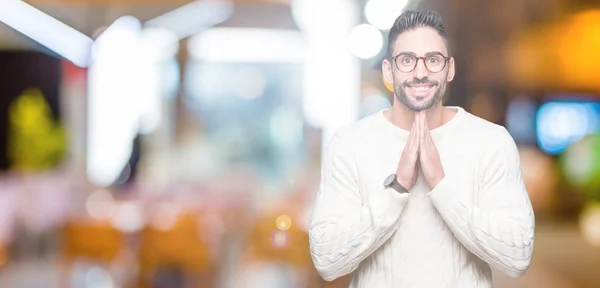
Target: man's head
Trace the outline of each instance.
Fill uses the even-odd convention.
[[[452,81],[455,72],[454,61],[449,55],[447,36],[439,14],[430,10],[425,11],[406,11],[399,16],[390,30],[388,38],[388,57],[384,59],[382,68],[386,81],[393,83],[394,93],[399,102],[409,109],[415,111],[425,110],[441,103],[448,82]]]

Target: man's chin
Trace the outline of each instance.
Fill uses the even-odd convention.
[[[417,96],[409,95],[409,98],[408,98],[411,104],[416,106],[420,106],[427,105],[425,104],[431,102],[433,95],[431,95],[421,96],[422,95]]]
[[[433,97],[438,89],[437,85],[435,85],[430,88],[426,90],[422,91],[416,91],[412,89],[413,88],[407,86],[403,87],[405,94],[414,99],[417,98],[428,98]]]
[[[406,107],[411,111],[418,112],[423,111],[428,109],[429,108],[423,105],[416,105],[412,104]]]
[[[405,106],[411,110],[416,112],[426,110],[432,107],[432,97],[417,97],[417,98],[409,96],[410,98],[407,99],[408,101]]]

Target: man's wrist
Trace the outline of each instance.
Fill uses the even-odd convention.
[[[393,185],[393,189],[400,193],[408,193],[408,190],[400,183],[396,181],[391,185]]]
[[[389,175],[384,182],[384,187],[387,188],[391,188],[400,193],[407,193],[408,189],[398,181],[397,174],[393,174]]]
[[[443,172],[442,175],[438,177],[435,179],[433,179],[431,183],[428,184],[431,185],[430,189],[432,190],[436,187],[437,187],[440,182],[445,178],[445,174]]]

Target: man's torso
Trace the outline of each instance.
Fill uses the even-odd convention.
[[[417,182],[410,190],[410,200],[401,215],[397,230],[390,240],[385,244],[369,258],[391,257],[391,259],[368,259],[362,262],[354,278],[351,287],[369,287],[365,279],[356,279],[362,274],[378,265],[388,265],[391,272],[391,281],[394,287],[491,287],[491,272],[488,265],[480,260],[466,249],[453,234],[426,195],[430,190],[420,169]],[[369,201],[368,192],[381,187],[386,176],[395,172],[405,143],[391,137],[376,137],[377,133],[369,135],[369,129],[359,130],[360,137],[353,137],[356,141],[352,143],[358,172],[358,181],[363,202]],[[464,183],[470,183],[476,188],[479,170],[483,168],[479,164],[483,151],[478,150],[478,137],[473,138],[466,127],[465,133],[445,136],[435,143],[445,171],[460,171],[460,173],[452,173]],[[477,195],[462,195],[472,202]],[[482,283],[473,283],[473,279],[476,279]]]

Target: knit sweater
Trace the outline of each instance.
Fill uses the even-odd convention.
[[[440,127],[429,130],[440,157],[446,175],[433,189],[429,188],[420,168],[417,181],[408,193],[401,194],[390,188],[383,188],[385,177],[395,172],[409,133],[390,122],[384,115],[382,110],[337,130],[325,149],[321,172],[321,180],[309,228],[310,248],[314,264],[321,277],[330,281],[352,272],[351,287],[437,288],[492,287],[492,266],[512,277],[520,277],[530,265],[533,249],[534,227],[534,214],[522,177],[519,155],[515,142],[505,128],[473,115],[458,107],[447,107],[457,110],[457,115]]]

